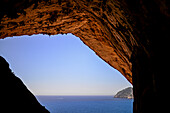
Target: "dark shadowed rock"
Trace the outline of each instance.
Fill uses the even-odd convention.
[[[130,99],[133,98],[133,88],[131,87],[127,87],[129,88],[126,88],[118,92],[114,97],[115,98],[126,98]]]
[[[11,113],[9,112],[18,113],[49,113],[49,111],[44,108],[46,107],[41,106],[34,96],[27,88],[20,79],[13,74],[10,69],[8,64],[5,59],[0,56],[0,74],[1,96],[1,111],[5,112],[6,113]]]

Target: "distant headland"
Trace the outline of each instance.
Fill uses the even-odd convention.
[[[126,88],[118,92],[114,97],[115,98],[125,98],[132,99],[133,97],[133,88],[131,87],[127,87],[129,88]]]

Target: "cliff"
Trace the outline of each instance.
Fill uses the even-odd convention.
[[[12,111],[14,113],[49,113],[49,111],[44,108],[46,107],[41,106],[34,96],[27,88],[20,79],[13,74],[10,69],[8,64],[5,59],[0,56],[0,73],[1,83],[0,81],[1,89],[1,111],[8,113]]]
[[[131,87],[127,87],[129,88],[126,88],[118,92],[114,97],[115,98],[126,98],[130,99],[133,98],[133,88]]]

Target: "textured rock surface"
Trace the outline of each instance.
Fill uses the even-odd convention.
[[[132,99],[133,97],[133,88],[131,87],[127,87],[129,88],[126,88],[118,92],[114,97],[115,98],[125,98]]]
[[[121,3],[115,0],[104,2],[100,0],[89,1],[79,0],[66,0],[62,1],[51,0],[41,1],[37,2],[37,0],[34,1],[30,0],[24,0],[26,1],[16,3],[11,6],[7,4],[4,8],[7,12],[9,10],[14,12],[3,14],[5,15],[1,14],[2,20],[1,18],[0,33],[0,38],[4,38],[8,36],[31,35],[40,33],[52,35],[56,34],[71,33],[77,36],[99,56],[109,64],[118,70],[132,83],[132,65],[129,60],[131,56],[133,46],[137,44],[137,43],[132,34],[132,26],[129,24],[127,16],[124,11],[121,7],[123,7]]]
[[[26,87],[19,78],[18,78],[13,74],[9,68],[9,64],[0,56],[0,76],[1,80],[0,84],[1,86],[1,108],[2,112],[9,113],[9,112],[18,113],[50,113],[44,108],[46,107],[41,106],[38,102],[34,96]]]
[[[161,93],[166,86],[165,77],[169,72],[167,68],[170,56],[167,49],[169,44],[168,38],[169,40],[170,13],[169,9],[170,5],[169,0],[0,0],[0,17],[1,21],[0,26],[0,38],[4,38],[8,36],[30,35],[42,33],[51,35],[55,34],[72,33],[77,36],[99,56],[109,64],[121,72],[132,84],[133,81],[134,99],[134,113],[146,113],[155,112],[166,109],[159,104],[164,102],[160,99],[164,97]]]

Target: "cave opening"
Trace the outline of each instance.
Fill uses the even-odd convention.
[[[168,111],[165,102],[168,99],[163,99],[165,90],[163,89],[168,89],[165,75],[169,74],[169,69],[165,65],[169,60],[169,56],[165,54],[168,47],[167,40],[169,37],[169,16],[170,18],[168,0],[149,0],[151,1],[141,0],[136,1],[128,0],[52,0],[23,0],[25,1],[17,0],[0,0],[0,18],[1,22],[0,27],[0,38],[3,38],[11,36],[32,35],[41,33],[50,35],[53,34],[57,34],[72,33],[77,36],[100,57],[106,62],[120,72],[131,83],[133,82],[134,95],[133,112],[136,113],[148,113],[162,111]],[[28,95],[20,99],[20,93],[15,92],[12,88],[17,85],[14,84],[9,87],[2,84],[3,88],[9,88],[10,90],[3,90],[4,98],[15,100],[13,97],[7,96],[8,92],[14,92],[18,98],[22,103],[17,104],[15,103],[11,104],[11,103],[3,104],[2,109],[9,110],[14,107],[13,112],[19,112],[18,105],[20,105],[31,112],[36,112],[37,110],[41,113],[47,113],[48,111],[34,101],[26,100]],[[1,66],[1,72],[8,70],[6,74],[11,74],[8,65],[2,57],[0,59],[4,62],[0,62]],[[7,83],[2,79],[0,83]],[[27,102],[27,105],[23,104]]]
[[[130,86],[132,87],[131,83],[129,83],[123,75],[115,69],[109,65],[101,59],[77,37],[71,34],[63,35],[57,35],[51,36],[39,34],[40,35],[24,36],[8,38],[5,38],[5,40],[0,40],[0,53],[10,64],[10,68],[14,71],[15,75],[22,79],[29,89],[35,95],[56,95],[60,96],[63,95],[67,96],[74,95],[80,96],[85,95],[96,95],[100,96],[103,95],[112,96],[121,89]],[[131,102],[130,109],[129,113],[132,112],[132,100]],[[60,101],[64,97],[58,98]],[[121,106],[120,102],[117,106]],[[126,106],[121,110],[125,110]]]

